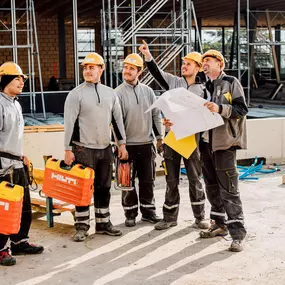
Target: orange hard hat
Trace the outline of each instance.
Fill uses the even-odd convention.
[[[130,64],[140,68],[143,68],[143,61],[142,57],[138,54],[136,53],[132,53],[127,56],[123,62],[124,63]]]
[[[90,53],[86,56],[81,64],[82,66],[83,64],[83,66],[88,64],[93,65],[101,65],[104,70],[105,65],[104,60],[101,55],[98,55],[100,54],[93,52],[95,53]]]
[[[215,50],[209,50],[203,54],[202,57],[202,62],[203,60],[203,59],[207,57],[211,57],[215,58],[221,62],[222,63],[221,67],[224,68],[225,66],[225,61],[223,56],[219,51]]]
[[[201,59],[202,57],[200,53],[198,52],[192,52],[188,53],[184,58],[183,56],[182,60],[192,60],[196,62],[199,66],[200,68],[202,65],[202,59]]]
[[[25,80],[26,79],[28,78],[27,75],[23,74],[22,70],[19,65],[13,62],[6,62],[0,66],[0,78],[5,75],[23,76]]]

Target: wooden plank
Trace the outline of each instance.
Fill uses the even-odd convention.
[[[64,126],[60,124],[56,124],[58,125],[49,125],[31,126],[25,126],[24,128],[24,132],[27,133],[47,132],[63,132],[64,130]]]
[[[54,124],[52,125],[47,125],[31,126],[25,126],[25,129],[35,129],[44,128],[48,129],[55,128],[59,128],[63,129],[65,127],[61,124]]]
[[[55,202],[53,200],[53,210],[56,209],[58,209],[62,211],[69,211],[71,212],[75,210],[75,206],[67,203],[63,203]],[[44,197],[43,199],[39,198],[31,198],[31,201],[33,205],[37,205],[43,208],[46,208],[46,200]]]
[[[276,75],[277,82],[280,83],[280,74],[278,62],[276,52],[275,46],[273,45],[271,45],[272,55],[273,55],[273,59]],[[270,11],[266,10],[266,18],[269,32],[269,36],[270,42],[273,42],[273,37],[271,24],[270,19],[269,12]]]

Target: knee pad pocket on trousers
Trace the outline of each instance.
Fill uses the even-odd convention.
[[[237,194],[239,192],[238,187],[238,174],[235,168],[234,170],[232,170],[226,171],[226,174],[228,178],[229,188],[228,188],[230,193],[235,194]]]

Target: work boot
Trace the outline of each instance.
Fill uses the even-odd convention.
[[[122,232],[120,230],[113,226],[111,222],[106,223],[96,224],[96,233],[99,234],[106,234],[112,236],[121,236],[122,234]]]
[[[136,221],[133,217],[133,219],[131,218],[127,218],[125,221],[125,226],[128,227],[133,227],[136,225]]]
[[[209,222],[204,219],[195,219],[195,223],[192,226],[192,227],[202,229],[208,229],[210,226]]]
[[[229,251],[234,252],[239,252],[243,251],[244,248],[243,247],[242,241],[240,240],[234,239],[232,242],[230,248],[229,246]]]
[[[155,224],[161,221],[161,217],[160,219],[157,215],[154,214],[150,215],[146,216],[148,215],[142,215],[142,216],[141,220],[144,221],[149,222],[153,224]]]
[[[16,259],[10,254],[8,249],[4,249],[6,250],[0,251],[0,265],[7,266],[11,266],[16,264]]]
[[[161,220],[161,221],[156,224],[155,224],[154,228],[157,230],[163,230],[167,229],[171,227],[177,226],[177,221],[168,222],[164,220]]]
[[[30,243],[26,241],[25,242],[21,242],[17,244],[11,242],[11,251],[13,255],[18,255],[35,254],[39,254],[43,252],[45,247],[36,245]]]
[[[85,240],[86,240],[87,236],[88,236],[88,232],[85,230],[76,230],[76,232],[73,237],[73,240],[76,242],[81,242]]]
[[[209,231],[201,231],[200,233],[200,237],[203,238],[210,238],[220,236],[226,236],[228,234],[228,230],[227,230],[226,226],[220,227],[216,224],[214,223],[213,222],[208,230]]]

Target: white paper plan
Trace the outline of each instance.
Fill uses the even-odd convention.
[[[176,139],[181,139],[188,136],[217,127],[224,124],[222,117],[217,113],[213,113],[207,109],[204,105],[207,101],[184,88],[177,88],[168,91],[162,94],[146,112],[147,112],[156,107],[162,111],[167,119],[170,119],[173,123],[172,129],[175,135]]]

